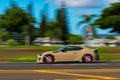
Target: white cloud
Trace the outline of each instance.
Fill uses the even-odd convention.
[[[55,4],[59,6],[60,6],[63,1],[64,1],[67,7],[79,7],[89,8],[93,7],[91,8],[101,7],[102,5],[102,0],[55,0]]]
[[[88,10],[89,11],[82,12],[84,11],[78,11],[76,12],[76,16],[87,15],[94,14],[94,12],[92,12]]]
[[[120,2],[120,0],[106,0],[107,2],[111,4],[111,3]]]

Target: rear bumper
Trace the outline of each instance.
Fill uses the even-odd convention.
[[[99,59],[98,49],[96,49],[94,50],[95,56],[95,60],[99,60],[100,58]]]
[[[96,55],[95,60],[100,60],[99,55]]]

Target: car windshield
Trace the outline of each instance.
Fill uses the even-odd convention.
[[[65,45],[61,47],[57,50],[55,51],[59,51],[63,50],[66,46]]]

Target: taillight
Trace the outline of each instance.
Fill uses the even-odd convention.
[[[98,49],[95,49],[94,52],[96,54],[98,54]]]

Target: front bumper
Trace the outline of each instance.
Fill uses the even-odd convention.
[[[43,57],[38,55],[37,56],[37,62],[42,63],[43,61]]]

